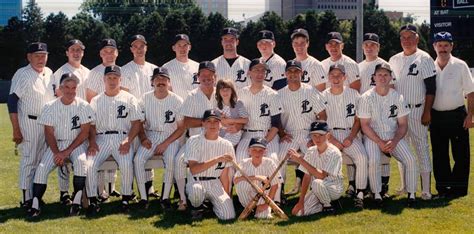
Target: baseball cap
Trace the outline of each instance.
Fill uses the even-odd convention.
[[[299,29],[295,29],[292,33],[290,37],[292,39],[297,36],[302,36],[307,38],[308,39],[309,39],[309,35],[308,31],[302,28],[297,28]]]
[[[156,78],[158,76],[163,76],[168,78],[169,80],[170,78],[170,77],[168,69],[164,67],[158,67],[153,70],[153,72],[152,79]]]
[[[138,35],[133,35],[130,39],[130,45],[131,45],[136,41],[138,40],[144,42],[146,45],[147,43],[147,42],[144,36],[140,34],[136,34]]]
[[[434,40],[432,41],[437,42],[442,41],[453,42],[453,38],[451,33],[444,31],[443,32],[439,32],[435,34],[434,35]]]
[[[384,69],[390,72],[391,74],[392,72],[392,70],[389,64],[387,63],[382,63],[378,64],[375,66],[374,73],[375,74],[377,70],[382,69]]]
[[[379,44],[379,36],[377,34],[373,33],[365,33],[363,38],[363,42],[367,41],[371,41],[376,43]]]
[[[220,113],[212,109],[209,109],[205,111],[202,117],[202,121],[205,121],[211,118],[215,118],[219,120],[220,120]]]
[[[47,45],[46,43],[38,42],[33,42],[35,43],[30,43],[27,48],[27,53],[48,53],[47,49]]]
[[[105,47],[109,47],[117,49],[117,45],[115,40],[113,39],[103,39],[101,42],[100,49],[104,49]]]
[[[333,70],[337,69],[341,71],[341,72],[345,74],[346,73],[345,70],[345,66],[343,64],[337,63],[332,65],[329,68],[329,72],[331,72]]]
[[[65,73],[61,76],[60,81],[60,85],[61,85],[65,82],[72,80],[76,82],[76,84],[79,84],[80,82],[79,78],[75,75],[72,73]]]
[[[116,65],[111,65],[113,66],[108,66],[105,68],[104,75],[113,74],[115,74],[121,76],[121,69],[120,67]]]
[[[179,34],[175,35],[173,42],[173,45],[177,43],[178,41],[183,40],[190,44],[191,44],[190,41],[189,36],[186,34]]]
[[[323,135],[329,132],[328,126],[326,122],[313,122],[310,127],[310,134],[319,134]]]
[[[329,43],[330,41],[334,41],[338,43],[342,43],[343,42],[342,35],[338,32],[331,32],[327,34],[327,42],[325,43]]]
[[[268,66],[262,59],[256,58],[254,59],[252,59],[250,64],[249,66],[249,70],[252,70],[252,68],[258,65],[262,65],[264,66],[266,70],[268,70]]]
[[[215,72],[216,70],[214,63],[210,61],[204,61],[200,62],[198,70],[199,71],[203,69],[205,69]]]
[[[260,137],[253,137],[255,138],[251,138],[249,145],[249,148],[254,147],[258,147],[266,149],[267,147],[267,142],[264,138]]]
[[[417,27],[415,25],[411,24],[406,24],[402,26],[401,27],[399,31],[400,34],[401,32],[406,30],[409,31],[410,31],[416,34],[417,32]]]
[[[262,40],[273,41],[275,40],[274,33],[271,31],[267,30],[263,30],[258,33],[258,41]]]
[[[235,36],[233,37],[239,38],[239,31],[235,28],[231,27],[227,27],[223,29],[221,33],[221,36],[230,35]]]
[[[298,70],[302,70],[302,65],[300,61],[294,60],[288,60],[286,64],[285,71],[287,71],[291,68],[294,67],[300,69]]]
[[[77,39],[73,39],[71,40],[70,40],[66,43],[65,48],[66,46],[66,50],[70,48],[71,46],[75,45],[79,45],[82,50],[86,49],[85,48],[84,44],[82,43],[83,42]]]

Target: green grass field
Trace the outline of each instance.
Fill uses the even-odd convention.
[[[470,179],[470,196],[454,200],[418,201],[417,208],[406,208],[406,197],[395,197],[385,203],[382,209],[376,208],[367,200],[365,209],[361,211],[353,209],[352,200],[345,198],[341,199],[343,208],[334,216],[316,215],[302,218],[292,217],[287,221],[277,220],[257,220],[221,222],[210,216],[199,222],[191,222],[189,214],[176,212],[164,213],[159,207],[158,200],[152,200],[149,211],[139,211],[134,209],[128,214],[120,214],[118,210],[120,204],[118,198],[102,205],[103,210],[98,217],[88,218],[83,216],[70,218],[65,216],[66,210],[58,203],[59,195],[56,172],[51,174],[47,191],[44,197],[46,204],[43,208],[40,220],[30,221],[25,218],[24,211],[19,208],[20,192],[17,188],[18,168],[20,157],[14,155],[14,145],[11,139],[11,128],[5,104],[0,106],[0,172],[1,190],[0,197],[0,232],[4,233],[33,232],[128,232],[204,232],[208,233],[219,232],[259,233],[280,232],[319,232],[405,232],[427,233],[431,232],[468,233],[474,230],[474,219],[473,172]],[[395,163],[392,163],[392,174],[389,193],[393,194],[399,184],[398,170]],[[291,209],[297,201],[297,197],[289,197],[289,204],[283,208],[286,213],[290,214]],[[161,171],[157,171],[155,181],[155,187],[161,187]],[[293,170],[289,170],[290,182],[294,177]],[[238,214],[243,208],[237,208]],[[234,204],[238,203],[234,196]],[[292,188],[290,183],[287,189]]]

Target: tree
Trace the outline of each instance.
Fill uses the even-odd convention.
[[[2,66],[0,66],[0,79],[6,79],[8,80],[12,78],[14,73],[18,68],[27,64],[25,57],[27,44],[25,40],[24,27],[24,22],[17,17],[13,17],[8,20],[8,24],[0,31],[0,49],[3,53],[0,53],[0,59],[2,62]]]
[[[27,43],[41,41],[44,33],[43,18],[42,11],[41,13],[41,8],[37,5],[36,1],[28,1],[27,6],[24,8],[22,18],[23,16],[23,21],[24,31],[27,32],[26,36],[25,40],[26,38]]]
[[[60,11],[58,15],[51,14],[45,19],[44,26],[45,31],[44,42],[48,44],[48,50],[50,55],[48,58],[48,65],[51,69],[55,70],[63,64],[65,60],[65,46],[64,46],[66,39],[66,26],[68,22],[67,16]]]

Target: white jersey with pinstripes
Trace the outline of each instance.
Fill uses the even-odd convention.
[[[387,95],[383,96],[380,95],[375,92],[375,88],[373,88],[361,95],[357,111],[357,116],[362,119],[370,119],[370,127],[377,133],[384,133],[395,132],[398,127],[397,119],[407,115],[411,112],[404,100],[403,96],[393,89],[390,89]]]
[[[131,127],[131,121],[139,120],[143,121],[143,115],[140,109],[136,98],[128,92],[122,90],[115,96],[108,96],[103,92],[94,97],[91,101],[91,106],[96,114],[96,120],[92,124],[96,126],[96,133],[103,133],[107,131],[111,131],[128,132]]]
[[[302,65],[303,72],[303,76],[302,77],[301,82],[304,83],[308,84],[314,87],[327,81],[327,75],[321,62],[312,56],[310,56],[304,60],[300,61]]]
[[[184,100],[193,89],[198,88],[199,84],[198,77],[197,73],[198,73],[199,64],[195,61],[190,59],[185,63],[180,62],[176,58],[169,61],[162,66],[168,69],[171,79],[170,79],[172,91],[179,96]]]
[[[81,125],[89,123],[95,120],[95,114],[90,105],[84,100],[78,97],[76,97],[72,104],[67,105],[63,104],[60,98],[54,100],[49,102],[45,105],[41,114],[38,119],[38,123],[42,125],[54,127],[54,135],[57,140],[66,140],[73,141],[81,131]]]
[[[76,68],[71,65],[72,64],[66,63],[60,67],[60,68],[54,72],[54,84],[56,89],[59,88],[61,76],[66,73],[72,73],[78,77],[80,82],[77,86],[76,91],[76,96],[85,100],[86,100],[86,93],[85,82],[89,75],[90,71],[86,66],[80,65],[80,67]]]
[[[121,83],[124,83],[123,87],[127,87],[132,95],[139,99],[143,94],[152,90],[153,88],[151,82],[151,76],[153,75],[153,71],[157,66],[148,62],[146,62],[142,65],[135,63],[133,60],[128,63],[122,67],[121,71],[122,75],[122,79]]]
[[[250,85],[250,79],[247,74],[248,70],[249,70],[250,60],[240,55],[238,57],[230,67],[229,64],[223,55],[222,55],[212,60],[216,67],[216,75],[218,80],[227,79],[233,81],[236,88],[238,90],[246,86]]]
[[[322,62],[324,69],[326,75],[327,73],[328,75],[330,66],[336,64],[340,64],[344,65],[346,74],[346,79],[344,83],[347,86],[355,81],[359,80],[360,78],[359,68],[357,63],[354,60],[347,56],[343,54],[341,58],[337,61],[332,61],[330,57],[322,61]],[[329,86],[329,83],[326,85]]]
[[[358,92],[353,89],[348,87],[344,87],[343,91],[340,95],[335,95],[331,93],[330,88],[326,89],[322,94],[322,97],[326,104],[327,123],[329,128],[343,128],[347,129],[352,127],[354,123],[354,117],[356,116],[356,112],[360,96]]]
[[[395,83],[395,88],[404,98],[407,103],[413,105],[424,103],[426,90],[424,80],[425,79],[436,75],[436,70],[434,62],[430,55],[424,51],[418,49],[415,53],[409,56],[406,56],[401,52],[391,57],[389,62],[394,73],[397,79]]]
[[[266,157],[262,157],[262,161],[260,165],[256,166],[252,163],[252,159],[250,158],[245,158],[239,165],[246,175],[250,177],[253,176],[261,176],[270,177],[276,169],[277,167],[276,163],[270,158]],[[272,186],[283,182],[279,173],[277,173],[275,177],[272,180],[270,184]],[[240,172],[241,171],[237,171],[234,177],[238,177],[242,176]]]
[[[262,90],[255,94],[250,91],[250,86],[245,87],[238,91],[238,95],[239,99],[243,103],[246,108],[249,115],[249,120],[244,128],[251,130],[261,130],[266,131],[271,128],[271,116],[274,116],[280,114],[282,110],[281,103],[278,96],[278,93],[267,86],[264,85]]]
[[[184,117],[198,118],[201,119],[205,111],[209,109],[213,109],[216,105],[215,92],[215,88],[209,100],[205,94],[204,94],[200,88],[196,88],[190,92],[190,93],[184,101],[179,113]],[[189,128],[189,135],[192,136],[201,133],[201,126],[196,128]]]
[[[100,93],[104,91],[105,90],[104,81],[104,75],[105,67],[103,64],[99,64],[91,70],[90,71],[85,84],[85,88],[90,90],[96,93]]]
[[[310,147],[304,156],[304,160],[312,166],[317,169],[327,172],[328,176],[323,180],[328,181],[338,181],[343,179],[342,168],[342,157],[341,153],[337,147],[329,143],[328,142],[328,147],[324,152],[320,154],[317,149],[317,146]],[[308,170],[304,167],[301,164],[298,169],[302,171],[306,174],[309,174]]]
[[[235,155],[233,146],[231,142],[220,137],[215,140],[210,140],[205,138],[204,134],[199,134],[189,138],[185,146],[185,162],[193,161],[200,162],[204,162],[219,156],[226,154],[232,156],[235,160]],[[226,167],[230,167],[233,165],[230,163],[222,163],[222,162],[208,168],[208,169],[201,172],[193,175],[195,177],[219,177],[224,169]]]
[[[286,62],[280,55],[273,53],[269,59],[265,61],[269,69],[267,76],[265,79],[264,84],[268,86],[268,87],[272,87],[274,82],[277,80],[284,79],[285,77],[285,70]]]
[[[172,92],[171,92],[163,99],[158,99],[154,94],[154,90],[149,92],[145,93],[139,102],[140,108],[144,114],[145,122],[145,130],[151,131],[171,133],[177,129],[177,123],[183,119],[179,112],[183,102],[182,98]]]
[[[324,104],[323,100],[321,100],[319,91],[309,85],[302,83],[300,88],[295,91],[291,91],[288,86],[278,91],[279,100],[281,101],[282,108],[281,119],[284,129],[288,131],[308,130],[312,122],[316,121],[316,115],[318,114],[326,108]]]
[[[361,83],[360,94],[364,93],[368,90],[374,87],[375,87],[375,82],[373,78],[373,75],[375,70],[375,66],[379,64],[385,63],[389,63],[383,59],[379,57],[376,57],[378,58],[374,60],[369,62],[365,60],[358,64],[359,69],[360,73],[360,79]],[[393,73],[392,74],[392,78],[395,79],[395,77]]]

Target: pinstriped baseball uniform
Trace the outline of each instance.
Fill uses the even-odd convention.
[[[219,111],[223,114],[229,118],[248,118],[248,113],[245,107],[241,101],[237,101],[234,108],[230,108],[232,107],[223,104],[223,109],[219,109],[217,105],[216,105],[215,109]],[[237,146],[240,141],[242,135],[242,131],[238,131],[237,133],[227,133],[224,128],[225,127],[221,127],[219,134],[221,137],[229,141],[235,146]]]
[[[360,79],[361,83],[360,94],[362,94],[373,87],[375,87],[375,82],[372,77],[374,73],[376,64],[377,65],[378,64],[384,63],[388,63],[383,59],[377,56],[377,59],[369,62],[365,60],[359,63],[358,65],[360,73]],[[394,75],[392,73],[392,78],[396,79]]]
[[[224,191],[223,186],[219,178],[226,167],[231,167],[231,163],[219,163],[203,171],[193,175],[189,175],[188,181],[186,188],[190,202],[193,207],[197,207],[201,206],[205,199],[209,199],[213,205],[213,210],[217,217],[222,220],[226,220],[235,218],[235,212],[232,200],[226,192]],[[186,162],[192,161],[203,162],[225,154],[229,155],[235,158],[234,149],[230,142],[220,137],[215,140],[207,140],[203,134],[202,134],[191,137],[185,145],[185,158]],[[217,179],[209,179],[205,180],[205,178],[211,178],[213,177]]]
[[[268,86],[268,87],[272,87],[274,82],[277,80],[283,79],[287,78],[285,76],[285,70],[286,62],[282,57],[275,53],[270,56],[270,58],[265,61],[269,69],[267,76],[264,81],[264,84]]]
[[[310,56],[304,60],[300,61],[302,66],[303,72],[303,76],[300,82],[308,84],[314,87],[320,84],[327,82],[327,72],[325,72],[323,65],[321,62],[312,56]]]
[[[157,66],[148,62],[143,65],[139,65],[132,60],[128,63],[122,67],[122,86],[129,88],[129,92],[133,95],[138,99],[145,93],[153,90],[151,83],[151,78],[153,71]]]
[[[237,147],[236,154],[237,162],[241,162],[243,159],[248,157],[248,148],[251,138],[256,137],[262,137],[264,138],[271,126],[271,117],[280,114],[282,110],[278,95],[278,93],[267,86],[264,85],[262,90],[255,94],[250,91],[250,86],[244,87],[238,91],[238,96],[246,108],[249,115],[249,121],[244,127],[244,132],[240,142]],[[271,157],[276,160],[277,160],[279,148],[279,137],[275,136],[267,145],[267,156]]]
[[[333,200],[337,200],[343,193],[342,155],[338,148],[328,142],[328,147],[323,153],[319,153],[316,146],[310,147],[304,157],[304,159],[312,166],[317,169],[327,172],[328,174],[327,178],[321,179],[311,178],[311,190],[307,192],[304,201],[304,214],[298,214],[298,216],[305,216],[320,212],[324,206],[330,206],[330,202]],[[309,174],[307,169],[300,164],[299,169],[306,174]]]
[[[111,155],[112,155],[117,162],[121,173],[121,182],[122,180],[121,193],[124,195],[131,195],[132,191],[133,173],[133,149],[131,148],[128,154],[124,155],[120,154],[118,150],[120,144],[130,131],[132,121],[140,120],[143,121],[143,117],[136,98],[128,92],[122,90],[115,96],[111,97],[101,93],[91,100],[91,106],[96,114],[96,121],[91,123],[96,126],[97,137],[96,140],[99,150],[95,156],[89,156],[90,166],[87,173],[88,187],[88,197],[97,197],[97,171],[104,161]]]
[[[34,70],[30,64],[17,70],[13,76],[9,94],[15,93],[19,98],[18,105],[18,119],[21,132],[23,136],[23,140],[18,146],[22,156],[20,164],[19,183],[19,188],[28,191],[26,195],[26,200],[31,199],[34,174],[36,169],[46,148],[46,144],[44,134],[44,128],[37,124],[37,118],[40,114],[43,107],[47,102],[54,99],[53,78],[53,73],[49,68],[45,67],[43,72],[39,73]]]
[[[238,57],[230,67],[229,64],[225,58],[222,55],[212,60],[216,67],[216,76],[218,80],[225,79],[232,80],[237,90],[238,90],[250,84],[250,79],[247,74],[248,70],[249,70],[250,60],[240,55]]]
[[[64,105],[59,98],[46,104],[38,120],[38,124],[46,126],[50,126],[54,128],[54,134],[60,151],[65,149],[74,141],[81,131],[81,125],[89,123],[94,120],[95,114],[89,104],[81,98],[76,97],[75,101],[68,105]],[[48,175],[56,166],[54,162],[54,155],[50,148],[48,147],[35,173],[34,183],[43,184],[47,184]],[[86,148],[84,144],[82,144],[75,149],[74,149],[69,157],[71,162],[73,163],[74,175],[77,176],[86,176],[87,165]]]
[[[139,102],[140,108],[144,114],[145,122],[144,126],[147,136],[152,143],[152,147],[148,149],[140,145],[134,159],[134,166],[138,187],[142,186],[143,192],[145,189],[145,183],[148,179],[145,175],[145,164],[153,155],[157,145],[161,143],[169,137],[177,128],[177,123],[183,119],[179,113],[183,100],[177,95],[171,92],[163,99],[155,98],[154,91],[149,92],[144,94]],[[165,165],[165,171],[163,177],[163,182],[171,184],[173,180],[174,163],[175,157],[179,149],[179,141],[177,140],[168,146],[163,155],[164,156],[163,160]],[[143,199],[147,195],[140,193]]]
[[[387,95],[381,96],[375,92],[375,89],[371,89],[361,96],[357,112],[357,116],[361,119],[370,119],[370,126],[382,140],[389,140],[393,138],[398,126],[398,118],[408,115],[410,111],[405,102],[403,96],[391,88]],[[409,193],[416,193],[417,173],[416,159],[405,140],[401,139],[395,148],[392,155],[406,168],[405,173],[406,188]],[[365,135],[364,140],[365,147],[368,155],[369,171],[369,180],[371,189],[373,193],[380,193],[381,189],[381,168],[380,159],[382,153],[378,145]]]
[[[103,77],[104,79],[104,75],[105,67],[103,64],[99,64],[91,70],[90,69],[89,75],[86,80],[85,84],[84,84],[86,89],[90,89],[92,91],[96,93],[100,93],[104,91],[105,89]]]
[[[247,176],[261,176],[270,177],[273,173],[276,170],[277,166],[275,162],[269,158],[263,157],[260,165],[256,166],[252,163],[252,158],[247,158],[242,161],[239,166],[240,166]],[[246,207],[253,199],[257,193],[253,187],[245,179],[236,184],[236,192],[238,196],[239,200],[243,207]],[[260,218],[267,218],[271,217],[271,209],[269,206],[268,209],[259,213],[255,213],[255,217]],[[283,182],[280,175],[278,174],[271,180],[270,186],[274,186]],[[257,204],[258,205],[264,204],[266,202],[261,198]],[[235,178],[242,176],[238,170],[235,175]],[[263,183],[256,183],[259,187],[263,188]],[[266,190],[267,196],[269,191],[270,190]]]
[[[60,79],[63,74],[68,73],[73,73],[78,79],[79,77],[80,82],[77,87],[76,90],[77,95],[76,96],[82,98],[80,99],[86,100],[86,93],[85,82],[89,75],[90,71],[88,68],[82,65],[78,68],[73,67],[73,66],[68,63],[63,64],[59,69],[54,72],[54,81],[55,89],[58,89],[60,84]]]
[[[184,100],[188,96],[189,92],[198,87],[199,85],[198,76],[197,76],[199,64],[193,60],[189,59],[187,63],[183,63],[179,61],[175,58],[175,59],[169,61],[162,66],[165,68],[167,68],[172,78],[170,81],[171,83],[172,91],[179,96]]]
[[[359,68],[357,63],[352,59],[346,55],[342,55],[342,57],[337,61],[332,61],[330,57],[326,59],[321,62],[324,68],[325,74],[328,74],[330,66],[334,64],[340,64],[344,65],[346,74],[346,78],[347,78],[344,83],[347,86],[355,81],[359,80],[360,78]],[[329,86],[329,83],[327,83],[327,86]]]
[[[352,126],[353,126],[360,95],[356,90],[345,86],[342,93],[337,95],[332,94],[329,87],[322,93],[322,97],[326,104],[327,123],[333,137],[341,143],[350,135]],[[356,167],[356,188],[362,190],[366,188],[368,172],[367,154],[361,139],[357,137],[353,139],[352,143],[349,147],[343,148],[343,152],[349,156],[353,161]]]
[[[389,62],[397,79],[395,83],[395,88],[404,98],[411,109],[409,116],[409,124],[407,136],[407,140],[415,149],[418,159],[419,169],[421,173],[427,172],[431,172],[432,167],[430,161],[428,139],[428,127],[421,124],[421,118],[424,109],[425,95],[425,88],[424,79],[431,77],[436,75],[436,70],[434,62],[429,54],[419,49],[415,53],[409,56],[404,56],[403,52],[397,54],[391,57]]]

